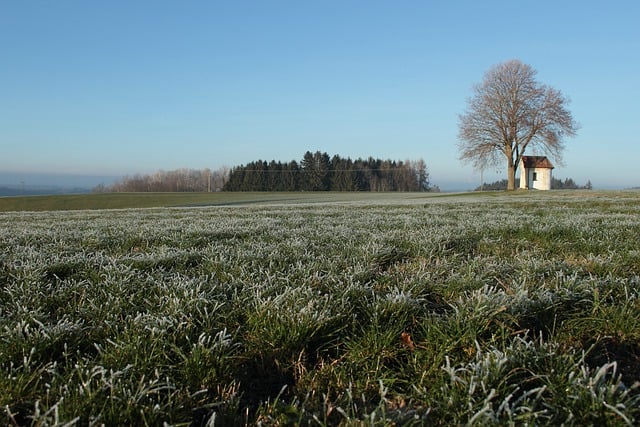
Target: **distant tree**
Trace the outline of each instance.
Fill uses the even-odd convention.
[[[303,187],[302,189],[306,191],[325,191],[329,190],[330,180],[330,159],[328,154],[318,151],[312,154],[309,150],[304,155],[301,166],[302,166]]]
[[[103,193],[107,192],[107,186],[103,183],[101,183],[92,188],[92,193]],[[11,194],[5,194],[8,195],[13,195]]]
[[[552,157],[557,163],[561,163],[564,146],[563,140],[564,136],[575,136],[578,127],[571,114],[566,108],[568,101],[559,91],[538,82],[535,78],[536,72],[532,67],[517,60],[512,60],[492,67],[485,75],[482,84],[475,86],[474,95],[468,102],[468,110],[459,117],[459,143],[460,159],[464,162],[470,162],[479,170],[506,160],[507,164],[507,190],[515,190],[515,173],[521,158],[529,148],[534,148]]]
[[[267,164],[266,175],[266,190],[271,191],[284,191],[283,183],[282,178],[282,163],[272,160]]]
[[[300,191],[300,179],[301,172],[299,164],[295,161],[290,161],[292,162],[287,163],[283,169],[283,174],[282,178],[284,183],[284,187],[286,191]]]
[[[359,158],[353,162],[353,166],[356,191],[370,191],[370,170],[366,160]]]
[[[592,185],[589,179],[584,186],[580,186],[571,178],[565,178],[564,181],[560,179],[552,178],[551,185],[551,189],[583,189],[592,190]]]
[[[222,190],[230,174],[230,168],[224,166],[212,172],[210,176],[210,181],[211,179],[210,186],[207,188],[211,191],[216,192]]]
[[[430,191],[429,176],[427,169],[426,164],[423,159],[419,159],[418,161],[414,163],[413,168],[414,174],[416,178],[417,182],[417,188],[411,190],[414,191]]]
[[[334,191],[353,191],[357,189],[356,173],[353,166],[353,161],[348,158],[343,158],[338,155],[334,155],[331,160],[332,175],[331,176],[331,189]]]
[[[239,166],[231,169],[229,173],[229,178],[226,182],[222,188],[225,191],[241,191],[242,185],[244,178],[245,170],[243,166]]]
[[[492,183],[483,183],[479,186],[474,189],[474,191],[500,191],[507,190],[508,185],[508,181],[505,179],[501,180],[499,180]],[[516,184],[517,184],[519,180],[517,178],[516,180]]]
[[[580,188],[578,186],[572,178],[567,178],[563,181],[554,177],[552,177],[551,184],[551,188],[554,189],[576,189]]]

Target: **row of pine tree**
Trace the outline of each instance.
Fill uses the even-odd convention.
[[[225,191],[428,191],[430,187],[428,174],[425,162],[421,159],[416,161],[400,161],[376,159],[372,158],[354,160],[336,155],[331,157],[325,152],[318,151],[314,153],[307,151],[300,162],[292,161],[284,163],[273,160],[269,162],[260,160],[232,168],[223,189]]]

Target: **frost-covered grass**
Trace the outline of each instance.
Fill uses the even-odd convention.
[[[0,422],[4,425],[298,425],[421,425],[498,424],[637,425],[640,415],[640,193],[519,193],[512,195],[410,198],[296,205],[0,214]]]

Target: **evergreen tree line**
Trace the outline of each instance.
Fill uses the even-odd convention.
[[[300,162],[294,160],[284,163],[273,160],[269,162],[260,160],[232,168],[222,191],[430,191],[429,176],[425,162],[421,159],[416,161],[400,161],[376,159],[372,158],[354,160],[336,155],[331,157],[325,152],[318,151],[314,153],[307,151]]]
[[[228,177],[229,172],[229,168],[224,168],[214,171],[208,168],[200,170],[184,168],[175,170],[167,171],[162,170],[152,174],[127,176],[111,185],[107,186],[101,185],[94,188],[92,192],[204,192],[221,191]]]
[[[584,189],[591,190],[592,186],[590,179],[584,186],[580,186],[571,178],[559,179],[552,177],[551,184],[551,189],[572,189],[570,190]],[[474,189],[474,191],[494,191],[507,190],[508,181],[505,179],[491,183],[486,183]],[[519,189],[519,178],[516,178],[515,187]]]

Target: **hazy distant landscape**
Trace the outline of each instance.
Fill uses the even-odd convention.
[[[55,174],[13,173],[0,172],[0,196],[40,195],[51,194],[88,193],[97,185],[102,184],[109,184],[120,178],[116,176],[101,176],[59,173]]]
[[[90,192],[92,188],[80,187],[52,186],[42,185],[20,185],[16,186],[8,185],[0,185],[0,196],[24,196],[43,195],[66,194],[81,194]]]

